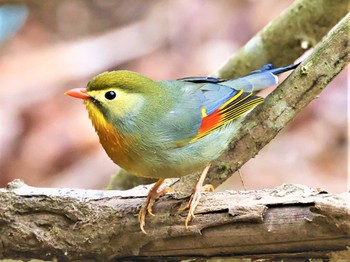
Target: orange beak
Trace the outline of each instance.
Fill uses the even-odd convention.
[[[65,92],[64,94],[67,95],[77,98],[84,99],[88,99],[91,97],[87,94],[86,89],[87,88],[75,88]]]

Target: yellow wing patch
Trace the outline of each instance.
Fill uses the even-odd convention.
[[[203,118],[201,125],[197,134],[190,142],[190,143],[194,142],[207,135],[213,131],[234,120],[238,118],[246,113],[257,105],[263,102],[263,98],[258,96],[253,96],[253,94],[245,92],[241,89],[239,92],[223,104],[217,109],[207,116],[205,107],[201,109]]]

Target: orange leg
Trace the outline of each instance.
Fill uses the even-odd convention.
[[[161,186],[165,179],[161,177],[155,184],[150,191],[145,202],[141,208],[139,212],[138,218],[140,225],[141,231],[146,234],[147,234],[145,230],[144,231],[145,221],[147,213],[153,216],[155,216],[152,212],[152,207],[155,201],[166,193],[169,192],[174,192],[173,188],[168,187],[158,191],[159,187]]]
[[[194,212],[196,208],[199,203],[201,197],[201,193],[204,192],[214,192],[214,188],[211,184],[203,185],[204,181],[210,167],[210,163],[203,171],[198,182],[197,183],[195,187],[194,192],[191,197],[190,200],[187,205],[183,208],[180,210],[184,210],[189,209],[189,210],[185,223],[185,228],[188,229],[188,225],[191,220],[195,217]]]

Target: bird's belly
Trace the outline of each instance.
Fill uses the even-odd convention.
[[[221,128],[194,142],[182,147],[167,147],[163,145],[154,144],[145,142],[138,139],[134,140],[122,137],[112,137],[108,139],[104,139],[100,137],[100,141],[110,158],[120,167],[137,176],[141,176],[153,178],[161,178],[181,177],[201,170],[212,161],[218,158],[226,148],[233,134],[232,128]]]
[[[182,147],[174,147],[166,148],[158,147],[148,148],[145,152],[144,149],[140,149],[141,154],[134,154],[134,158],[133,165],[129,169],[130,172],[140,176],[157,178],[164,177],[162,178],[181,177],[202,170],[202,169],[221,155],[227,147],[233,135],[232,128],[227,128],[215,131],[199,140]],[[127,170],[127,167],[122,167]]]

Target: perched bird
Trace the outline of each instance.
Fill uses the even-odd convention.
[[[171,189],[167,188],[159,190],[165,178],[180,177],[204,169],[189,203],[184,209],[190,209],[185,223],[186,229],[193,215],[200,198],[201,192],[214,190],[211,185],[202,185],[211,162],[220,156],[228,145],[236,130],[235,120],[242,117],[259,103],[263,102],[263,98],[252,93],[278,83],[277,74],[294,69],[298,65],[276,68],[269,64],[260,69],[237,79],[222,79],[210,77],[196,77],[184,78],[176,80],[154,81],[147,77],[132,71],[115,71],[102,73],[93,78],[85,88],[68,90],[65,94],[82,99],[88,111],[89,116],[98,135],[101,143],[108,155],[116,164],[135,175],[159,179],[149,193],[146,201],[139,212],[140,229],[144,232],[146,213],[152,214],[152,206],[155,200]]]

